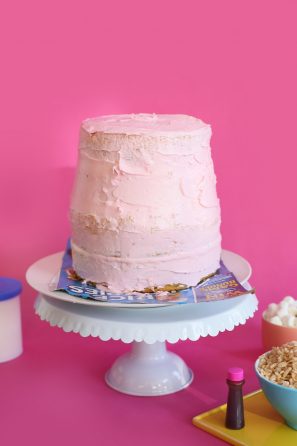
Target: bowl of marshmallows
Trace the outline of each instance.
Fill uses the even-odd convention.
[[[273,346],[276,347],[291,341],[297,341],[297,300],[290,296],[288,296],[278,303],[271,303],[263,313],[262,322],[262,339],[265,350],[271,350]]]

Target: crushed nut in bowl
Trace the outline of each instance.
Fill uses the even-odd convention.
[[[277,384],[297,389],[297,341],[293,341],[278,347],[273,347],[272,350],[266,353],[259,358],[258,366],[258,370],[261,375],[267,379]]]
[[[255,363],[255,371],[261,387],[266,397],[274,408],[285,420],[288,426],[297,431],[297,341],[291,341],[278,347],[274,347],[269,351],[258,358]]]

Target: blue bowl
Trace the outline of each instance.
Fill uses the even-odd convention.
[[[284,386],[273,382],[264,377],[259,373],[258,369],[259,357],[255,364],[255,370],[261,387],[266,397],[275,409],[285,420],[288,425],[289,426],[297,431],[297,389],[289,387]]]

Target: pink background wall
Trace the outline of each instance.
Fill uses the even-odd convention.
[[[4,13],[0,14],[1,66],[0,195],[1,199],[0,274],[17,277],[23,280],[26,268],[38,258],[63,249],[69,230],[67,214],[76,160],[79,126],[82,119],[100,114],[134,112],[183,113],[195,115],[212,124],[213,132],[212,147],[222,208],[223,246],[241,254],[251,262],[254,271],[252,281],[257,290],[261,310],[268,301],[278,300],[288,293],[296,297],[297,232],[296,185],[296,147],[297,59],[296,4],[295,0],[269,1],[190,1],[150,0],[102,1],[98,0],[41,2],[30,0],[6,2]],[[122,348],[120,343],[115,347],[93,340],[88,341],[50,329],[33,315],[34,292],[26,286],[23,296],[23,312],[25,345],[34,363],[34,348],[44,354],[36,338],[37,334],[47,347],[55,349],[54,339],[66,347],[76,344],[79,352],[83,347],[112,354],[113,359]],[[259,347],[259,312],[255,319],[232,335],[221,335],[238,343],[246,334],[255,333],[254,341]],[[185,343],[176,347],[187,352],[190,358],[199,346]],[[195,415],[194,404],[190,415]],[[57,357],[51,352],[51,361]]]

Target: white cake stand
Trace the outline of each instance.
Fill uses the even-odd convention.
[[[252,317],[257,308],[258,302],[254,293],[223,301],[194,304],[175,305],[151,308],[123,308],[119,305],[111,307],[107,305],[89,305],[90,301],[80,300],[80,304],[53,297],[53,291],[45,291],[44,281],[40,281],[41,273],[36,266],[38,262],[28,270],[27,279],[31,286],[40,292],[35,304],[36,312],[42,320],[46,320],[53,326],[58,326],[66,332],[75,332],[85,337],[90,336],[97,337],[104,341],[112,339],[133,344],[131,351],[119,357],[107,373],[105,379],[109,386],[123,393],[141,396],[153,396],[170,394],[185,388],[193,381],[193,373],[179,356],[167,350],[165,341],[172,343],[188,339],[195,341],[202,337],[209,336],[215,336],[226,330],[230,331],[240,324],[244,324],[248,318]],[[47,269],[48,277],[52,277],[56,271]],[[43,269],[43,280],[46,275]]]

